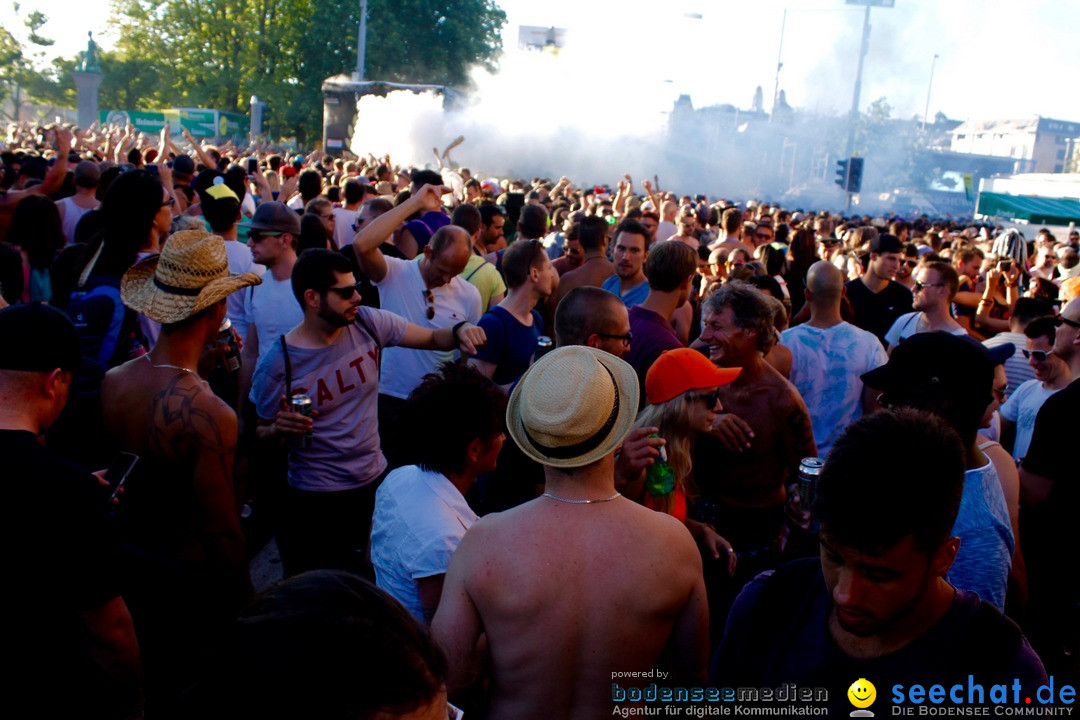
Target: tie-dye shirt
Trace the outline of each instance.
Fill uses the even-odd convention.
[[[792,368],[789,378],[801,394],[808,408],[820,457],[826,457],[834,441],[848,424],[861,417],[863,384],[860,375],[887,363],[887,355],[875,335],[846,322],[842,322],[832,327],[823,329],[804,324],[783,331],[780,342],[792,352]]]

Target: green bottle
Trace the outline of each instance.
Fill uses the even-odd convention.
[[[663,445],[658,448],[659,458],[646,469],[646,489],[652,496],[666,496],[675,489],[675,473],[668,462],[666,449]],[[653,434],[649,437],[658,438],[658,434]]]

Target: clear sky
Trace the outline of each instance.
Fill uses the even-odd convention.
[[[862,8],[846,5],[843,0],[756,0],[749,2],[690,0],[595,2],[587,0],[501,0],[508,16],[503,45],[514,48],[519,24],[563,27],[568,30],[567,47],[560,60],[573,65],[580,82],[614,99],[626,96],[689,93],[696,107],[722,102],[748,108],[757,85],[763,86],[766,111],[771,106],[784,10],[788,11],[784,28],[780,84],[792,106],[840,114],[850,109],[863,17]],[[898,117],[922,116],[935,53],[930,116],[941,110],[954,119],[1044,116],[1080,121],[1080,97],[1075,84],[1080,75],[1080,1],[1064,0],[895,0],[895,7],[872,9],[869,53],[866,61],[860,108],[885,95]],[[72,55],[85,47],[87,29],[105,48],[113,43],[107,28],[108,0],[79,0],[76,13],[54,0],[21,0],[20,15],[39,9],[51,17],[41,33],[56,40],[53,54]],[[0,22],[11,31],[22,31],[9,2],[0,7]]]

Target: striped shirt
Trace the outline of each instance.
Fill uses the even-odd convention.
[[[1023,356],[1022,351],[1026,346],[1026,337],[1023,333],[1009,332],[1002,332],[984,341],[984,345],[989,348],[997,347],[1010,342],[1014,345],[1014,354],[1004,364],[1008,384],[1006,393],[1010,395],[1024,382],[1035,378],[1034,371]]]

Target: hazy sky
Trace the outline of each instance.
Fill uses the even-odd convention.
[[[613,100],[647,93],[651,99],[689,92],[696,107],[722,102],[748,108],[756,86],[763,86],[766,110],[771,106],[784,8],[788,10],[784,34],[780,85],[792,106],[840,114],[850,109],[863,17],[863,10],[839,0],[755,0],[751,2],[692,0],[593,2],[578,0],[501,0],[509,19],[503,40],[506,48],[517,46],[517,24],[567,27],[567,50],[559,60],[575,64],[574,78]],[[1069,0],[895,0],[895,8],[875,8],[860,105],[864,109],[874,99],[885,95],[898,117],[923,114],[933,57],[937,53],[929,115],[942,111],[954,119],[1041,116],[1080,121],[1080,99],[1075,83],[1080,74],[1080,2]],[[58,12],[56,1],[21,0],[22,15],[38,8],[51,17],[42,34],[55,39],[55,53],[72,55],[85,47],[87,29],[107,48],[111,43],[107,30],[108,0],[80,0],[78,12]],[[22,29],[9,3],[3,3],[0,20],[7,29]],[[558,93],[540,78],[538,89]]]

